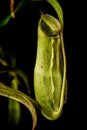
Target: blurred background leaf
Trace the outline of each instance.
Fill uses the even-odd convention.
[[[14,12],[15,14],[20,10],[24,8],[28,8],[26,7],[31,8],[33,6],[34,6],[38,3],[36,2],[40,2],[43,0],[22,0],[18,3],[19,2],[15,3],[17,1],[14,1]],[[6,25],[10,20],[12,18],[10,12],[9,8],[10,6],[10,2],[9,5],[7,3],[8,7],[9,12],[8,10],[9,14],[10,15],[4,16],[4,19],[2,15],[2,19],[0,21],[0,27],[2,27]],[[16,4],[16,8],[15,6]],[[2,4],[1,3],[1,5],[2,5]],[[4,8],[5,8],[5,7],[4,6]],[[4,11],[5,13],[5,10]],[[7,12],[7,11],[6,10],[6,12]]]

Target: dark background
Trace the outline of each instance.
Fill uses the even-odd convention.
[[[60,129],[58,130],[65,129],[73,129],[81,127],[82,127],[83,130],[85,126],[86,108],[85,94],[86,92],[86,82],[85,78],[86,70],[85,64],[86,66],[86,40],[86,16],[87,16],[86,12],[87,5],[85,0],[76,2],[75,0],[66,1],[62,0],[59,0],[60,3],[62,7],[64,15],[64,40],[66,55],[67,65],[67,69],[68,91],[68,95],[66,104],[64,106],[63,112],[60,118],[54,121],[50,121],[46,119],[41,115],[38,112],[37,118],[38,116],[38,121],[37,125],[36,130],[44,130],[51,129],[55,130]],[[16,18],[13,20],[12,18],[10,21],[7,25],[1,28],[0,29],[0,45],[3,49],[5,51],[10,51],[16,57],[17,61],[16,67],[23,70],[28,75],[29,79],[29,83],[32,94],[32,96],[34,95],[33,90],[33,71],[35,63],[36,52],[37,42],[37,29],[38,21],[40,17],[40,13],[39,9],[44,13],[48,13],[53,15],[56,16],[55,12],[51,6],[45,1],[40,1],[40,2],[32,4],[22,9],[16,14]],[[4,97],[0,97],[0,126],[4,129],[9,128],[8,125],[8,111],[7,107],[8,99]],[[21,120],[19,124],[16,128],[17,129],[21,128],[24,129],[31,129],[32,124],[32,120],[31,115],[27,109],[26,107],[21,104],[21,112],[22,110]],[[9,1],[3,0],[3,2],[0,1],[0,19],[7,14],[9,14]],[[16,6],[19,3],[15,3]],[[12,126],[9,127],[13,128]],[[7,76],[6,79],[7,81]]]

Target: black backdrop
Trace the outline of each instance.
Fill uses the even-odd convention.
[[[86,26],[86,8],[87,4],[86,4],[85,0],[76,2],[72,0],[68,1],[59,0],[60,3],[63,9],[64,17],[64,36],[65,46],[67,65],[67,69],[68,91],[68,96],[66,104],[64,106],[63,112],[60,118],[55,121],[51,121],[47,120],[41,115],[38,112],[38,121],[37,125],[36,130],[44,130],[51,129],[55,130],[60,129],[58,130],[65,129],[72,129],[85,126],[85,121],[84,121],[86,113],[86,106],[84,102],[85,89],[86,85],[84,84],[86,79],[82,80],[84,76],[82,72],[86,73],[85,64],[86,60],[85,56],[86,56],[85,52],[86,46],[85,48],[86,42],[86,32],[85,34]],[[38,21],[40,17],[40,14],[39,9],[44,13],[48,13],[57,16],[52,8],[48,3],[44,1],[41,1],[37,3],[39,4],[34,4],[28,7],[22,9],[16,14],[16,18],[13,20],[11,19],[9,23],[5,26],[1,28],[0,29],[0,46],[6,51],[10,51],[16,57],[17,61],[16,67],[25,71],[29,78],[29,83],[32,95],[33,96],[34,96],[33,87],[33,72],[35,61],[36,52],[37,44],[37,29]],[[0,96],[0,126],[4,129],[9,128],[7,123],[8,119],[8,109],[7,107],[8,99]],[[15,128],[18,129],[31,129],[32,124],[32,120],[31,115],[27,109],[26,107],[21,104],[22,113],[21,118],[20,124]],[[3,2],[0,1],[0,18],[9,12],[8,5],[9,7],[9,0],[7,4],[6,1],[7,0],[3,0]],[[9,127],[13,128],[13,125]],[[6,79],[7,81],[7,76]]]

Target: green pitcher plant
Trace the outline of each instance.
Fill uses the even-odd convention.
[[[63,16],[63,12],[61,7],[58,1],[56,0],[46,0],[54,9],[57,14],[58,17],[56,18],[53,16],[49,14],[45,14],[41,11],[41,16],[38,23],[38,29],[37,48],[35,65],[34,70],[34,87],[35,99],[31,98],[30,94],[28,79],[27,75],[21,70],[17,69],[14,64],[15,59],[14,61],[13,59],[13,64],[9,65],[3,56],[0,57],[0,64],[6,69],[1,69],[0,71],[0,75],[3,73],[7,73],[11,76],[13,76],[10,87],[4,84],[5,83],[0,82],[0,96],[4,96],[9,98],[9,105],[8,103],[9,111],[9,116],[10,120],[12,119],[17,123],[19,122],[20,118],[20,106],[19,102],[23,104],[28,108],[31,113],[32,117],[32,130],[34,130],[37,124],[37,114],[36,109],[38,109],[43,116],[47,119],[50,120],[55,120],[59,118],[62,113],[63,107],[67,99],[67,87],[66,68],[66,59],[64,46],[63,31],[64,23]],[[18,76],[20,76],[25,83],[27,88],[28,94],[24,94],[23,92],[19,91],[18,87],[20,83]],[[18,116],[13,115],[12,110],[14,109]],[[4,54],[2,49],[0,47],[0,53],[3,55]],[[6,20],[2,26],[6,24]],[[18,8],[14,10],[14,14],[15,12],[19,7]]]

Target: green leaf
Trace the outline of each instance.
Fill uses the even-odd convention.
[[[0,22],[0,27],[2,27],[6,25],[10,20],[11,19],[11,15],[8,16],[7,16],[2,20]]]
[[[34,130],[36,126],[37,122],[37,116],[36,111],[34,107],[35,106],[33,105],[38,106],[38,105],[34,100],[23,93],[17,90],[15,90],[11,88],[10,88],[2,83],[0,81],[0,95],[6,97],[13,99],[25,105],[29,110],[31,112],[33,124],[32,126],[32,130]]]

